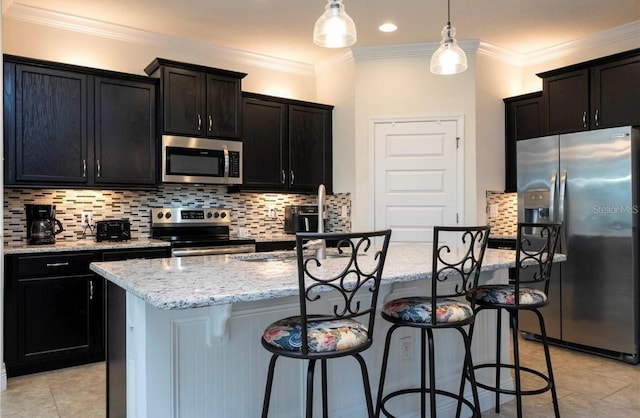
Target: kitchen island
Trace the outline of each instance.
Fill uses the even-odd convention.
[[[109,380],[126,386],[126,401],[115,392],[108,395],[110,416],[119,416],[117,408],[125,409],[128,417],[255,417],[260,415],[269,354],[260,344],[260,337],[265,327],[275,320],[298,313],[297,266],[293,252],[262,253],[91,263],[91,269],[109,281],[108,302],[108,346],[116,353],[107,364]],[[388,298],[426,293],[431,267],[431,246],[427,244],[391,244],[383,274],[379,306]],[[329,364],[329,404],[331,417],[365,417],[366,413],[357,364],[349,359],[336,359]],[[271,413],[274,417],[303,417],[306,367],[305,362],[283,360],[276,373]],[[398,347],[392,348],[387,385],[390,390],[416,383],[419,349],[411,329],[397,335],[411,347],[403,356]],[[455,390],[458,384],[464,350],[458,336],[454,333],[439,338],[436,346],[439,375],[438,382]],[[487,249],[480,278],[483,283],[501,283],[507,281],[507,269],[515,264],[514,251]],[[485,320],[477,324],[474,343],[474,361],[482,362],[495,347],[495,323],[484,316]],[[370,368],[372,390],[376,390],[387,323],[379,317],[376,323],[377,342],[363,355]],[[490,408],[493,401],[492,395],[481,391],[482,409]],[[342,258],[325,259],[324,268],[339,268]],[[400,407],[409,415],[417,404],[405,402]],[[443,403],[443,414],[449,414],[456,406]],[[332,306],[335,300],[330,292],[325,297],[327,306]],[[507,339],[506,329],[501,338]]]

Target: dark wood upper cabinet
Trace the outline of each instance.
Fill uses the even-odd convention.
[[[243,165],[244,169],[242,190],[303,192],[301,193],[316,192],[319,184],[324,184],[329,193],[332,189],[332,106],[244,92],[243,97]]]
[[[640,106],[640,48],[539,74],[543,79],[545,115],[545,134],[558,134],[629,125],[638,125],[640,121],[640,114],[637,110]]]
[[[241,81],[247,74],[157,58],[145,68],[145,72],[149,75],[160,79],[161,86],[162,128],[162,133],[202,137],[213,137],[237,139],[241,138],[242,109],[241,96]]]
[[[594,66],[590,70],[591,93],[590,97],[592,109],[590,122],[592,128],[605,128],[630,125],[635,126],[640,124],[640,51],[636,56]]]
[[[95,80],[95,160],[95,183],[155,184],[156,180],[156,166],[155,119],[156,100],[155,88],[153,84],[98,77]]]
[[[147,188],[157,183],[156,99],[157,81],[152,78],[13,56],[4,55],[4,131],[5,185],[25,187],[45,187],[60,186],[70,188],[120,187],[135,188]]]
[[[276,191],[283,191],[287,189],[288,154],[287,121],[287,105],[272,101],[244,97],[243,102],[243,186]]]
[[[543,95],[541,91],[504,99],[505,107],[505,192],[513,192],[517,191],[517,178],[516,155],[517,141],[527,139],[543,136]]]
[[[589,129],[589,82],[588,69],[583,69],[549,77],[544,79],[543,83],[543,87],[545,102],[545,121],[546,133],[550,135],[572,132],[584,131]]]
[[[88,139],[88,114],[87,101],[88,89],[87,76],[73,72],[20,64],[5,63],[5,90],[4,120],[8,130],[5,133],[5,163],[7,167],[6,180],[10,182],[61,183],[87,183]]]

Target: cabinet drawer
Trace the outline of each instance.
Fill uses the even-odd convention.
[[[62,253],[53,255],[25,256],[18,257],[17,264],[17,272],[18,278],[29,277],[54,276],[62,274],[66,275],[85,274],[89,271],[89,264],[96,259],[95,253],[82,253],[68,254]]]

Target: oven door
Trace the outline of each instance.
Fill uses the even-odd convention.
[[[162,181],[174,183],[205,184],[242,184],[241,172],[242,164],[241,152],[242,148],[242,142],[210,139],[169,136],[163,136],[162,157]]]

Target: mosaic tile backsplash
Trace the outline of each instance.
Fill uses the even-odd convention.
[[[289,205],[317,205],[316,195],[255,193],[227,193],[226,188],[218,186],[204,187],[200,186],[164,185],[155,190],[149,191],[117,191],[38,189],[23,189],[5,188],[4,193],[4,243],[24,243],[26,236],[25,204],[56,204],[56,217],[63,225],[64,231],[56,237],[56,241],[84,239],[84,229],[81,222],[82,212],[92,212],[93,221],[128,218],[131,223],[132,238],[150,238],[150,207],[220,207],[230,209],[232,218],[231,235],[238,235],[242,233],[258,239],[284,233],[284,206]],[[350,232],[351,197],[349,193],[337,193],[326,197],[329,214],[327,232]],[[268,219],[267,212],[269,207],[275,207],[277,219]]]
[[[508,193],[493,191],[486,191],[487,209],[487,217],[491,230],[491,235],[496,236],[517,236],[518,209],[517,203],[517,193]],[[497,209],[497,216],[491,216],[491,205]]]

